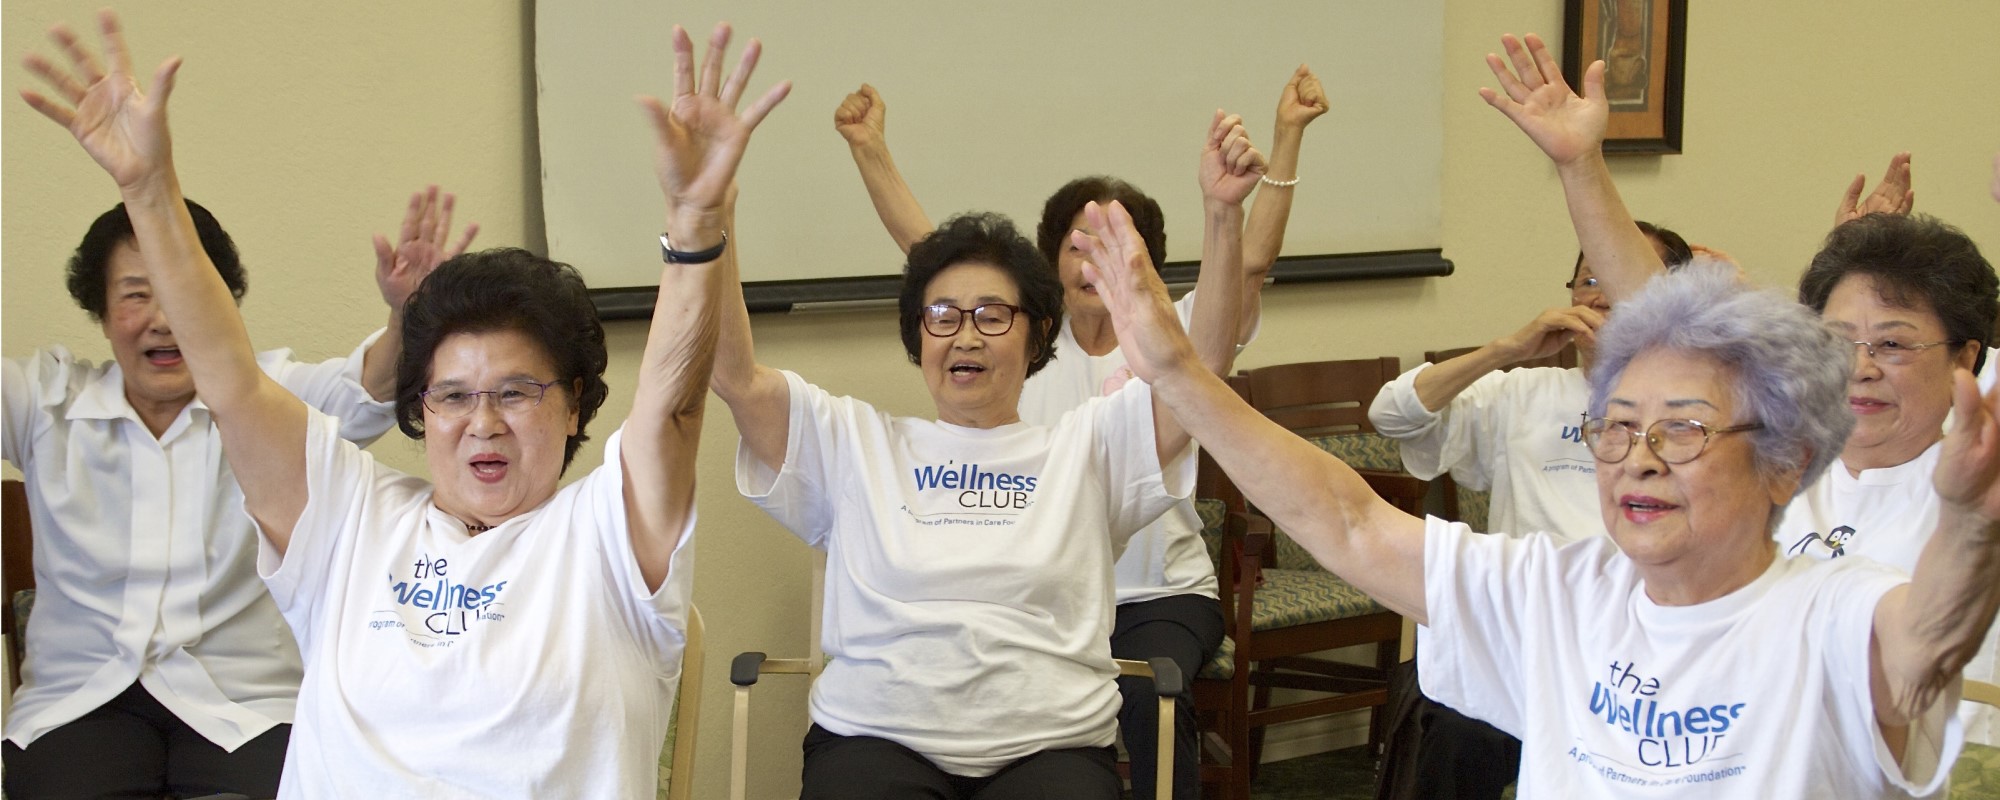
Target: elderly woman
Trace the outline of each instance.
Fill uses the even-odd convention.
[[[1381,501],[1349,467],[1263,418],[1197,363],[1134,236],[1113,207],[1103,241],[1080,235],[1133,369],[1255,502],[1330,569],[1388,606],[1432,628],[1420,658],[1425,692],[1522,738],[1521,797],[1619,796],[1890,797],[1936,790],[1959,746],[1958,724],[1949,713],[1960,669],[1993,619],[2000,591],[1987,577],[2000,567],[2000,397],[1979,398],[1968,373],[1955,378],[1956,421],[1935,478],[1943,509],[1913,583],[1895,571],[1857,558],[1830,563],[1780,558],[1768,531],[1789,500],[1828,466],[1853,422],[1844,400],[1848,346],[1795,302],[1742,289],[1727,266],[1697,265],[1655,280],[1601,329],[1584,436],[1594,458],[1607,536],[1559,547],[1551,537],[1479,536],[1460,524],[1410,516]]]
[[[1036,233],[1036,245],[1063,285],[1063,310],[1053,343],[1054,359],[1025,382],[1018,407],[1022,420],[1034,425],[1052,425],[1091,398],[1112,392],[1129,377],[1102,303],[1080,274],[1081,259],[1068,234],[1083,225],[1084,204],[1117,200],[1132,212],[1158,268],[1165,263],[1165,223],[1159,204],[1130,183],[1105,175],[1071,180],[1046,199]],[[1195,675],[1223,642],[1224,626],[1214,569],[1200,536],[1201,524],[1191,499],[1181,503],[1130,538],[1114,567],[1115,617],[1110,641],[1114,657],[1141,660],[1164,656],[1174,659],[1185,675]],[[1305,127],[1329,108],[1320,80],[1302,64],[1280,92],[1268,172],[1242,190],[1264,186],[1245,219],[1237,219],[1243,198],[1203,193],[1209,226],[1244,226],[1235,284],[1209,278],[1229,279],[1219,253],[1204,252],[1202,275],[1207,290],[1189,291],[1176,305],[1184,323],[1196,336],[1223,335],[1241,346],[1255,337],[1264,282],[1279,252],[1295,190],[1299,154]],[[834,126],[844,137],[883,224],[906,254],[933,226],[897,169],[886,143],[886,105],[875,87],[864,85],[837,108]],[[1168,796],[1190,800],[1199,796],[1199,733],[1190,696],[1178,701],[1174,786]],[[1139,678],[1120,678],[1120,727],[1128,743],[1155,740],[1157,708],[1149,682]],[[1217,331],[1195,321],[1214,316],[1199,310],[1205,296],[1240,293],[1239,322],[1230,330]],[[1156,796],[1153,749],[1130,748],[1133,798],[1147,800]],[[1218,113],[1209,146],[1218,148],[1237,122]],[[1217,185],[1204,177],[1205,191]]]
[[[481,253],[444,263],[409,303],[396,385],[397,417],[423,441],[435,484],[397,473],[334,436],[334,421],[301,403],[258,369],[228,292],[198,245],[180,197],[164,112],[178,60],[168,60],[141,95],[113,16],[102,20],[111,71],[101,77],[89,55],[72,51],[78,75],[52,73],[56,99],[24,92],[31,105],[67,128],[120,186],[156,293],[177,333],[196,386],[210,403],[249,511],[263,536],[259,568],[298,639],[307,668],[280,796],[517,797],[650,797],[680,664],[689,581],[694,461],[714,332],[722,199],[752,129],[785,93],[781,84],[740,116],[733,109],[756,58],[755,44],[726,84],[717,73],[728,30],[719,28],[698,81],[686,33],[675,29],[676,95],[671,111],[649,99],[659,143],[658,177],[667,200],[667,259],[630,421],[608,441],[606,464],[563,489],[556,484],[605,394],[602,332],[575,271],[516,250]]]
[[[893,418],[856,399],[830,395],[797,375],[756,363],[745,307],[731,302],[712,381],[743,435],[736,473],[739,489],[808,544],[828,552],[824,647],[832,659],[812,689],[811,728],[804,742],[804,797],[1117,797],[1119,788],[1110,751],[1119,704],[1111,648],[1112,562],[1128,539],[1187,496],[1193,476],[1185,435],[1138,384],[1089,401],[1046,426],[1022,421],[1023,383],[1051,361],[1064,290],[1036,248],[1002,216],[974,214],[953,218],[910,248],[899,305],[902,341],[936,404],[937,420]],[[1205,251],[1237,254],[1241,202],[1261,172],[1261,159],[1238,128],[1219,115],[1201,159],[1203,184],[1222,207]],[[1233,260],[1202,274],[1214,336],[1204,339],[1204,363],[1219,373],[1232,362],[1234,322]]]
[[[26,631],[25,662],[6,722],[6,791],[11,798],[231,793],[275,795],[294,714],[302,666],[278,609],[256,575],[256,538],[204,396],[198,397],[172,326],[159,310],[127,210],[121,203],[93,221],[67,265],[67,286],[73,298],[102,329],[113,360],[94,365],[59,345],[4,363],[5,420],[0,454],[23,473],[35,540],[36,606]],[[389,326],[344,357],[309,364],[280,349],[257,354],[257,367],[302,401],[340,420],[339,437],[366,444],[389,429],[403,301],[438,261],[464,248],[476,226],[453,246],[447,240],[453,197],[432,188],[413,196],[397,243],[376,236],[378,289],[389,310]],[[196,238],[233,298],[247,291],[246,271],[231,237],[206,207],[186,201]],[[74,41],[71,31],[55,29],[58,43]],[[47,61],[31,56],[30,68],[46,68]]]
[[[1910,196],[1907,156],[1899,155],[1863,208],[1887,210],[1860,215],[1851,202],[1861,187],[1852,183],[1835,219],[1840,221],[1799,282],[1799,298],[1854,347],[1846,403],[1858,421],[1833,466],[1803,492],[1776,524],[1773,534],[1783,553],[1824,558],[1860,554],[1913,575],[1941,508],[1930,481],[1942,452],[1943,423],[1951,409],[1954,371],[1979,371],[2000,298],[2000,280],[1969,238],[1932,218],[1904,216]],[[1488,59],[1507,94],[1488,93],[1488,100],[1514,120],[1558,165],[1580,241],[1615,268],[1599,270],[1609,294],[1627,295],[1661,267],[1632,235],[1615,227],[1626,211],[1596,149],[1603,136],[1604,101],[1588,76],[1582,97],[1568,90],[1537,38],[1504,41],[1515,71],[1493,55]],[[1968,740],[1991,744],[1996,738],[1992,709],[1968,702],[1962,709]],[[1965,669],[1971,677],[1994,680],[1996,642],[1990,638]]]

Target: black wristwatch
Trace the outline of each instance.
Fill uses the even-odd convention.
[[[710,248],[693,252],[678,251],[674,249],[666,233],[662,233],[659,238],[663,260],[667,263],[692,265],[713,262],[722,255],[728,242],[726,231],[722,231],[722,240]]]

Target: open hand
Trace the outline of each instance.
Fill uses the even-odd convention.
[[[181,60],[177,57],[168,59],[153,73],[150,92],[141,92],[133,74],[128,53],[116,15],[106,10],[98,15],[104,53],[109,65],[108,73],[68,27],[59,24],[50,30],[51,39],[67,54],[71,66],[65,70],[37,53],[26,57],[23,64],[50,86],[55,97],[24,89],[20,95],[34,109],[69,130],[90,156],[124,189],[172,177],[172,159],[166,107]]]
[[[727,188],[733,180],[751,133],[791,90],[790,81],[778,83],[739,115],[737,106],[761,53],[761,43],[754,39],[745,47],[738,65],[724,80],[721,65],[732,32],[725,22],[712,32],[701,71],[695,71],[691,41],[683,28],[674,26],[672,44],[675,55],[675,93],[670,106],[649,95],[638,99],[649,112],[657,135],[657,174],[667,202],[670,217],[687,213],[719,215]]]
[[[836,111],[834,120],[836,129],[851,146],[880,145],[885,139],[885,125],[886,105],[877,90],[865,82],[858,90],[846,96]]]
[[[438,186],[432,185],[412,195],[395,244],[379,233],[372,238],[377,261],[376,279],[383,300],[393,312],[399,313],[408,298],[437,265],[464,252],[479,231],[478,223],[469,223],[456,243],[450,243],[450,230],[456,197],[450,193],[441,194]]]
[[[1264,155],[1253,147],[1238,115],[1226,114],[1219,108],[1215,114],[1201,158],[1199,175],[1204,199],[1240,206],[1268,167]]]
[[[1277,112],[1277,125],[1302,129],[1314,119],[1326,113],[1330,107],[1320,81],[1307,65],[1301,64],[1290,78],[1281,95]]]
[[[1502,91],[1481,87],[1480,96],[1510,119],[1560,167],[1600,152],[1608,121],[1609,107],[1604,95],[1604,63],[1596,60],[1584,72],[1582,97],[1572,91],[1543,41],[1535,34],[1526,35],[1525,45],[1508,34],[1501,39],[1509,60],[1490,53],[1485,58]]]
[[[1910,152],[1902,152],[1893,157],[1881,181],[1865,199],[1860,196],[1865,186],[1865,175],[1857,174],[1847,189],[1835,214],[1835,227],[1858,217],[1873,213],[1908,214],[1913,209],[1914,193],[1912,188]]]
[[[1082,267],[1085,281],[1094,286],[1110,315],[1120,348],[1133,375],[1149,383],[1171,370],[1200,362],[1171,304],[1164,284],[1160,279],[1128,212],[1116,200],[1104,206],[1092,201],[1083,208],[1090,234],[1081,229],[1070,232],[1072,239],[1087,260]]]
[[[1941,500],[1989,522],[2000,522],[2000,387],[1988,395],[1981,396],[1971,372],[1955,368],[1953,378],[1953,422],[1944,439],[1941,454],[1934,475],[1934,487]]]

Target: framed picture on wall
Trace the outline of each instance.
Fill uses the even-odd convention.
[[[1681,152],[1683,93],[1685,65],[1687,0],[1565,0],[1563,71],[1566,80],[1580,91],[1583,70],[1595,59],[1606,62],[1605,87],[1611,108],[1603,151],[1607,153],[1665,154]]]

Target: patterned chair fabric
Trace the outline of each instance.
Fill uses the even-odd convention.
[[[1252,626],[1255,631],[1273,630],[1321,622],[1353,618],[1387,610],[1364,593],[1333,575],[1317,568],[1309,570],[1276,568],[1263,570],[1264,583],[1257,589],[1257,602],[1252,612]]]
[[[1195,500],[1195,507],[1202,526],[1201,534],[1209,557],[1218,574],[1221,574],[1222,547],[1227,537],[1226,530],[1227,508],[1223,501],[1217,499],[1199,498]]]
[[[1951,769],[1949,797],[1955,800],[1970,800],[1974,798],[2000,798],[2000,748],[1967,742],[1964,746],[1961,755]]]
[[[1233,639],[1225,636],[1217,651],[1208,662],[1204,664],[1197,677],[1203,679],[1228,680],[1233,677],[1235,670],[1234,659],[1236,647]]]
[[[1488,523],[1491,498],[1490,492],[1474,490],[1459,486],[1457,490],[1459,517],[1456,521],[1466,523],[1473,531],[1486,532],[1490,530]]]
[[[678,692],[669,716],[670,724],[657,760],[658,782],[656,793],[656,800],[668,800],[669,791],[673,767],[674,748],[677,739],[680,704],[684,698]]]

